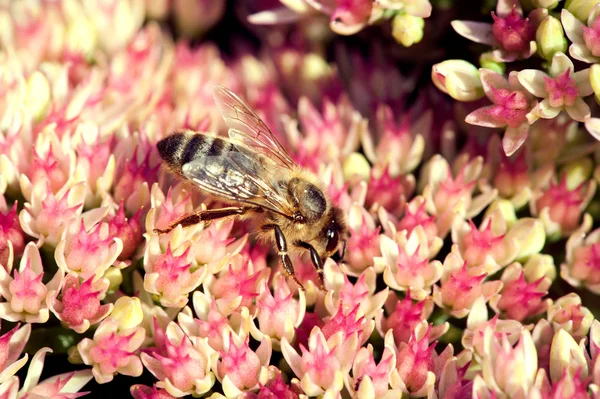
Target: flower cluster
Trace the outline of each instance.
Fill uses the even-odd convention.
[[[599,217],[600,147],[591,135],[600,139],[600,3],[596,0],[499,0],[489,22],[452,21],[455,32],[490,49],[480,57],[481,69],[458,58],[436,63],[426,74],[402,75],[396,65],[410,50],[393,43],[399,54],[383,51],[379,41],[366,54],[334,41],[322,23],[341,35],[366,35],[390,19],[392,36],[407,47],[424,39],[424,20],[446,6],[426,0],[296,0],[237,2],[229,13],[223,0],[40,1],[0,2],[0,353],[0,398],[79,398],[101,385],[127,381],[128,391],[115,394],[142,399],[193,397],[262,399],[269,398],[575,398],[600,397],[600,322],[595,318],[600,287],[600,238]],[[344,259],[323,258],[321,271],[312,266],[318,259],[290,237],[287,244],[295,271],[292,277],[260,221],[267,212],[194,224],[178,223],[191,214],[225,207],[228,199],[207,195],[197,183],[162,165],[157,143],[177,130],[200,131],[223,137],[239,134],[227,124],[264,126],[250,119],[260,118],[308,177],[312,172],[330,207],[338,207],[348,229],[341,238],[347,247]],[[243,98],[257,114],[231,122],[213,100],[214,86],[225,86]],[[223,40],[224,24],[210,30],[222,18],[233,18],[259,45],[237,33]],[[324,234],[328,227],[307,220],[292,227]],[[173,150],[177,157],[202,156],[190,146]],[[67,371],[54,366],[57,356],[71,362]],[[285,185],[266,176],[250,176],[270,182],[278,191]],[[144,385],[137,379],[145,373],[150,382]]]

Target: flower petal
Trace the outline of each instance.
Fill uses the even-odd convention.
[[[477,43],[487,44],[490,45],[494,45],[496,41],[492,33],[492,25],[488,23],[477,22],[467,21],[462,21],[458,20],[456,21],[452,21],[451,25],[457,33],[464,37]]]
[[[585,126],[588,131],[596,140],[600,141],[600,118],[590,118],[585,122]]]
[[[294,22],[300,19],[300,15],[294,11],[286,7],[282,7],[274,9],[262,11],[248,16],[247,18],[248,22],[258,25],[271,25]]]
[[[585,102],[582,98],[578,97],[575,102],[574,106],[566,106],[565,109],[571,118],[575,120],[580,122],[584,122],[584,121],[591,116],[591,111],[589,106]]]
[[[600,61],[600,57],[594,57],[585,44],[572,44],[569,48],[569,54],[574,58],[580,61],[588,63],[594,63]]]
[[[563,9],[561,13],[561,21],[565,32],[570,41],[576,44],[585,44],[583,37],[583,24],[576,18],[567,10],[567,9]]]
[[[576,72],[573,77],[579,90],[579,97],[586,97],[593,94],[593,89],[591,83],[590,77],[590,73],[591,69],[587,67],[587,69]]]
[[[494,119],[489,112],[494,106],[487,106],[478,109],[470,113],[465,119],[466,122],[472,125],[474,125],[492,128],[496,128],[505,126],[504,124],[500,123]]]
[[[494,102],[493,89],[505,89],[510,90],[511,88],[509,83],[507,79],[502,75],[489,69],[481,68],[479,69],[480,77],[484,91],[489,99]]]
[[[552,119],[558,115],[560,113],[561,109],[559,108],[555,108],[551,106],[548,99],[547,98],[540,102],[536,108],[539,116],[542,118],[547,119]]]
[[[531,93],[536,97],[545,98],[548,94],[545,88],[545,82],[544,78],[550,77],[545,73],[541,71],[533,69],[527,69],[522,71],[518,72],[518,79],[521,84],[525,89]]]
[[[556,52],[553,57],[549,69],[549,74],[554,77],[555,77],[565,72],[569,69],[574,73],[574,66],[571,60],[562,52]]]
[[[521,146],[524,143],[528,136],[529,130],[529,123],[522,123],[519,127],[515,128],[509,127],[506,130],[502,140],[502,145],[506,155],[509,156],[513,155]]]

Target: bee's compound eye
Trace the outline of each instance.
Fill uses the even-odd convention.
[[[332,252],[337,248],[339,241],[339,235],[338,230],[334,227],[333,226],[328,229],[327,233],[328,243],[327,241],[326,251],[328,252]]]

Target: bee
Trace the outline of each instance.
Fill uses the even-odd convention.
[[[290,156],[261,118],[242,100],[230,90],[218,85],[214,92],[214,99],[229,129],[227,138],[191,131],[178,131],[157,142],[157,148],[165,166],[172,173],[192,183],[206,193],[232,205],[223,208],[203,210],[183,217],[172,223],[167,229],[154,231],[162,234],[167,233],[180,224],[184,227],[228,217],[247,218],[260,222],[259,235],[274,242],[280,260],[288,277],[292,279],[303,289],[295,274],[290,254],[308,251],[312,262],[318,273],[323,289],[323,262],[329,257],[339,261],[345,254],[347,229],[341,210],[334,205],[316,175],[300,167]]]

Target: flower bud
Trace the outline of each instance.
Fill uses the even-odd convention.
[[[600,64],[595,64],[591,66],[590,71],[590,82],[595,95],[596,100],[599,104],[600,102]]]
[[[593,8],[596,4],[600,4],[600,0],[567,0],[565,4],[565,8],[574,15],[578,19],[585,22],[588,18],[591,13]]]
[[[447,60],[437,64],[432,67],[432,80],[436,87],[453,98],[460,101],[474,101],[483,97],[484,93],[478,70],[475,66],[468,62],[463,60]]]
[[[498,73],[504,75],[506,68],[506,64],[503,62],[499,62],[495,60],[492,52],[485,52],[480,55],[479,61],[481,68],[488,69]]]
[[[87,59],[91,58],[93,52],[97,45],[97,33],[88,19],[84,18],[73,18],[68,24],[66,30],[66,47],[72,52],[82,54]]]
[[[558,52],[565,52],[567,48],[567,42],[561,22],[556,18],[548,15],[542,22],[538,28],[536,34],[536,39],[538,46],[538,51],[541,56],[547,60],[551,60],[554,54]]]
[[[180,33],[187,37],[193,37],[203,34],[210,29],[220,20],[224,13],[225,9],[225,0],[175,0],[173,3],[173,9],[177,28]]]
[[[356,153],[352,153],[344,160],[342,170],[343,170],[344,178],[346,181],[351,179],[354,175],[358,175],[362,180],[367,181],[369,180],[370,172],[371,168],[369,163],[365,157],[362,154],[354,152]]]
[[[50,96],[51,96],[49,83],[45,76],[40,71],[36,71],[31,74],[27,80],[26,96],[24,102],[25,107],[29,111],[31,116],[36,120],[42,119],[50,103]]]
[[[543,254],[533,254],[523,266],[524,276],[527,281],[536,281],[542,277],[546,277],[549,283],[555,280],[557,274],[553,256]],[[550,287],[544,287],[545,290]]]
[[[120,269],[111,266],[105,272],[103,277],[107,278],[108,279],[110,283],[109,285],[108,292],[113,292],[117,290],[122,282],[123,282],[123,276]]]
[[[532,255],[540,252],[544,245],[546,240],[546,235],[543,223],[539,219],[529,218],[521,218],[515,223],[507,234],[507,239],[516,239],[519,244],[519,250],[515,260],[520,261],[528,258]]]
[[[137,327],[143,320],[143,313],[140,300],[136,297],[129,297],[125,296],[118,299],[115,303],[114,308],[110,315],[110,318],[116,320],[119,325],[119,330],[128,330]]]
[[[497,211],[502,215],[508,227],[511,227],[517,219],[515,209],[513,204],[510,200],[504,199],[496,199],[489,205],[484,215],[484,219],[486,219]]]
[[[590,158],[586,157],[580,159],[574,160],[563,166],[560,173],[560,178],[566,178],[566,185],[569,190],[573,190],[581,184],[588,180],[591,177],[594,167],[593,161]]]
[[[394,17],[392,25],[392,34],[396,41],[406,47],[410,47],[412,45],[421,41],[423,37],[424,19],[422,18],[406,14],[399,14]]]

